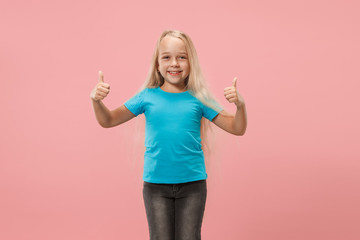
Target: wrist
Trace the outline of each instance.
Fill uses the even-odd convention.
[[[93,102],[96,102],[98,103],[102,100],[99,99],[97,100],[92,97],[90,97]]]
[[[238,101],[239,102],[235,102],[235,104],[238,110],[242,108],[244,108],[242,107],[246,104],[244,102]]]

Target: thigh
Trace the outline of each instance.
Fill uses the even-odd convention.
[[[150,240],[173,240],[175,235],[175,227],[174,225],[175,221],[174,216],[175,212],[174,199],[171,195],[172,191],[172,187],[165,184],[156,184],[152,183],[144,182],[143,191],[143,195],[147,218],[149,230]]]
[[[199,181],[187,183],[180,188],[176,196],[175,205],[175,232],[176,240],[201,240],[201,229],[202,223],[205,207],[207,192],[206,180]]]

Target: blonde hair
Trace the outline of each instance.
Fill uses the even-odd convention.
[[[215,99],[209,90],[201,69],[199,61],[196,50],[192,41],[190,37],[186,34],[178,30],[168,30],[163,31],[156,44],[153,54],[149,71],[147,77],[145,81],[141,87],[136,93],[136,94],[140,92],[146,88],[155,88],[164,85],[164,79],[162,75],[157,71],[159,64],[158,60],[159,56],[159,50],[161,41],[165,36],[169,36],[181,39],[184,42],[188,57],[190,67],[190,71],[189,75],[185,80],[186,90],[192,90],[188,92],[195,97],[205,105],[215,110],[219,111],[223,108]],[[201,144],[205,155],[210,154],[210,150],[213,144],[209,141],[211,140],[208,135],[212,129],[209,120],[203,117],[201,120],[201,127],[200,131],[201,139]]]

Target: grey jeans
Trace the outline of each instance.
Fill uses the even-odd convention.
[[[145,182],[143,184],[143,195],[149,230],[150,240],[201,240],[201,226],[205,207],[207,192],[207,188],[206,179],[197,181],[175,184],[161,184]]]

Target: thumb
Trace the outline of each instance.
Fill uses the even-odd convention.
[[[237,88],[236,87],[237,77],[235,77],[233,81],[233,87]]]
[[[104,77],[102,71],[100,71],[98,72],[99,78],[99,82],[105,83],[104,82]]]

